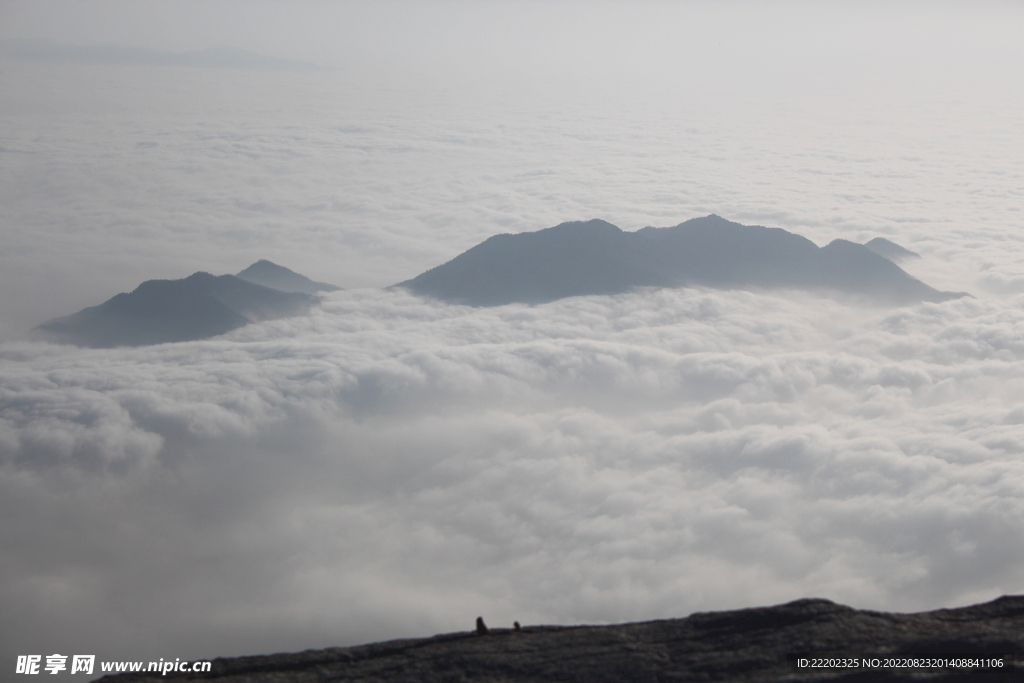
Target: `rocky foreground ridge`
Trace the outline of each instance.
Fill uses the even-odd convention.
[[[854,609],[822,599],[804,599],[782,605],[722,612],[696,613],[686,618],[603,626],[525,626],[520,630],[491,628],[487,634],[465,632],[323,650],[214,660],[210,674],[123,674],[100,679],[106,683],[136,683],[166,680],[230,683],[393,682],[411,683],[456,682],[643,682],[738,681],[749,682],[788,681],[807,683],[814,681],[868,682],[925,681],[948,683],[967,681],[1024,681],[1024,596],[1006,596],[985,604],[912,614],[897,614]],[[896,657],[930,654],[946,656],[970,654],[1008,655],[1002,667],[986,669],[906,670],[891,669],[799,670],[790,662],[792,654],[814,657],[829,655]]]

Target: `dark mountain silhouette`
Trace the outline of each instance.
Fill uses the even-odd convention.
[[[250,282],[232,275],[215,276],[204,272],[198,272],[181,280],[151,280],[144,282],[130,293],[122,293],[97,306],[84,309],[72,315],[48,321],[38,326],[35,330],[47,340],[97,348],[146,345],[202,339],[222,334],[250,323],[306,313],[317,298],[307,294],[280,291]]]
[[[742,225],[713,215],[688,221],[671,228],[645,228],[630,234],[605,221],[569,222],[539,232],[495,235],[444,264],[397,285],[415,292],[456,303],[485,306],[516,302],[542,303],[570,296],[620,293],[641,286],[673,287],[695,285],[723,288],[794,288],[848,295],[883,304],[904,304],[925,301],[938,302],[960,297],[966,293],[939,292],[912,277],[892,262],[862,245],[839,239],[822,248],[805,238],[781,229]]]
[[[286,292],[299,292],[309,294],[315,294],[322,291],[337,291],[343,289],[334,285],[314,281],[289,269],[266,260],[260,260],[235,275],[237,277],[250,282]]]
[[[443,683],[459,681],[486,681],[492,683],[605,683],[671,681],[682,683],[708,681],[820,683],[827,681],[848,683],[929,681],[933,683],[1024,681],[1024,596],[1006,596],[985,604],[912,614],[886,613],[855,609],[820,599],[805,599],[778,606],[695,614],[686,618],[602,626],[495,628],[357,646],[262,656],[215,659],[207,673],[144,673],[113,675],[99,679],[108,683],[152,683],[169,680],[228,683]],[[905,666],[923,655],[946,659],[961,658],[960,667],[913,668]],[[800,655],[808,658],[846,657],[845,667],[798,668]],[[862,658],[879,658],[876,666],[862,666]],[[983,659],[990,669],[977,666]]]
[[[864,244],[868,249],[894,262],[911,259],[920,259],[920,255],[882,237],[877,237]]]

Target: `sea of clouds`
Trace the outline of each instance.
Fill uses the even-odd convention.
[[[478,613],[498,624],[638,620],[820,596],[862,607],[910,610],[968,603],[1022,590],[1024,558],[1024,297],[1012,305],[972,299],[893,310],[858,309],[796,293],[785,296],[686,289],[569,299],[546,305],[473,309],[426,301],[401,291],[371,290],[332,293],[313,316],[247,327],[215,340],[134,349],[88,350],[13,342],[2,348],[0,500],[4,518],[1,603],[21,628],[15,643],[127,653],[207,655],[308,647],[467,628]]]
[[[720,81],[682,71],[649,81],[468,78],[446,73],[368,77],[357,69],[303,73],[0,61],[0,292],[0,608],[6,627],[0,654],[94,653],[106,659],[191,658],[327,646],[468,629],[479,614],[490,624],[611,622],[669,617],[819,596],[863,608],[910,611],[966,604],[1024,591],[1024,293],[1022,100],[999,55],[969,54],[925,69],[926,58],[882,70],[872,64],[815,72],[813,60],[790,60],[800,78],[758,64]],[[384,288],[446,261],[494,233],[542,229],[566,220],[603,218],[625,229],[670,225],[713,212],[739,222],[787,228],[817,242],[884,236],[923,255],[906,269],[936,288],[972,292],[973,298],[898,308],[863,307],[798,292],[659,290],[482,309],[449,305]],[[29,327],[132,289],[145,279],[238,271],[261,257],[342,287],[309,316],[252,325],[209,341],[93,351],[30,341]]]

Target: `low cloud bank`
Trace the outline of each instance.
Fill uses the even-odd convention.
[[[15,343],[0,347],[0,504],[3,513],[0,610],[21,627],[2,654],[73,651],[117,658],[198,657],[323,646],[470,628],[477,613],[492,623],[631,621],[819,596],[861,607],[912,610],[966,603],[1024,590],[1024,402],[1024,301],[963,300],[888,310],[854,308],[809,296],[680,289],[481,309],[444,305],[397,291],[361,290],[332,293],[312,316],[253,325],[214,340],[132,349],[91,350]]]

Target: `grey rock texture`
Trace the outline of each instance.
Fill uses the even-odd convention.
[[[968,681],[1024,681],[1024,596],[1006,596],[985,604],[913,614],[898,614],[858,610],[820,599],[805,599],[778,606],[695,614],[685,618],[606,626],[525,626],[520,630],[491,628],[486,636],[469,632],[314,651],[214,660],[210,674],[123,674],[102,678],[105,683],[153,683],[166,680],[229,683],[308,683],[321,682],[458,683],[472,681],[495,683],[577,682],[581,683],[735,681],[754,683],[785,681],[808,683],[815,681],[869,682],[926,681],[949,683]],[[798,670],[787,657],[799,653],[811,656],[835,655],[1010,654],[1002,668],[918,671],[900,670]]]
[[[781,229],[742,225],[713,215],[684,222],[672,228],[646,228],[630,233],[602,220],[566,223],[538,232],[496,235],[447,262],[399,285],[418,293],[455,303],[486,306],[517,302],[542,303],[570,296],[614,294],[645,286],[676,287],[689,285],[749,289],[802,289],[854,297],[875,303],[899,305],[924,301],[938,302],[960,297],[965,293],[939,292],[909,275],[893,262],[863,245],[839,239],[822,248],[805,238]]]

